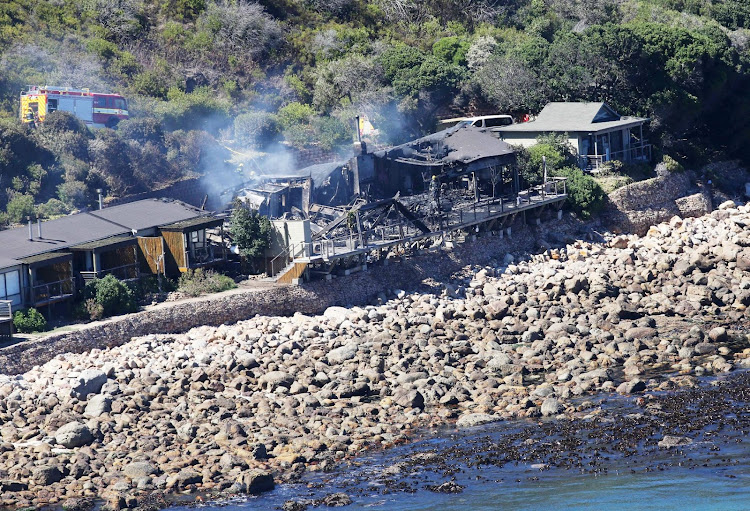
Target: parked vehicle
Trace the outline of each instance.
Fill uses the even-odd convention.
[[[31,86],[28,91],[22,92],[20,96],[20,117],[22,122],[32,124],[44,122],[48,114],[57,110],[71,112],[89,126],[114,128],[120,120],[129,118],[127,101],[123,96],[116,94],[109,94],[92,92],[87,89],[74,89],[59,87],[43,87]]]

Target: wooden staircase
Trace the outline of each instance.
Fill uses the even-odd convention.
[[[291,284],[294,279],[301,278],[308,265],[308,262],[293,262],[286,268],[280,272],[278,277],[276,278],[276,282],[281,283]]]

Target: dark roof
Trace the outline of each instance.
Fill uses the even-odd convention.
[[[223,218],[209,217],[201,217],[161,226],[160,227],[161,230],[178,231],[182,231],[191,228],[196,228],[205,227],[205,228],[218,226],[222,224],[224,220]]]
[[[375,156],[403,160],[411,160],[416,163],[435,165],[458,162],[465,164],[478,160],[488,158],[496,158],[502,156],[513,155],[515,151],[510,145],[494,137],[488,129],[469,126],[456,126],[386,150],[376,152]]]
[[[93,215],[125,227],[129,230],[139,230],[189,219],[198,216],[205,216],[206,212],[181,202],[155,199],[148,199],[119,205],[92,212]]]
[[[529,122],[516,124],[492,129],[495,131],[504,133],[511,132],[595,132],[616,128],[641,125],[649,119],[645,118],[621,116],[605,103],[601,102],[553,102],[546,105],[535,120]]]
[[[69,252],[50,252],[20,259],[19,260],[20,262],[27,265],[33,265],[37,263],[46,262],[51,262],[58,259],[62,260],[71,259],[73,254]]]
[[[92,212],[80,213],[42,222],[42,238],[38,237],[38,228],[36,223],[32,224],[33,240],[28,240],[28,226],[0,231],[0,245],[2,252],[0,259],[0,268],[18,265],[20,259],[68,248],[117,236],[131,236],[133,231],[203,216],[207,213],[177,201],[167,201],[147,199]]]
[[[135,244],[137,239],[130,235],[126,235],[116,236],[81,244],[70,247],[71,250],[86,251],[116,245],[127,243]]]

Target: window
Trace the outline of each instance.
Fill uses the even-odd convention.
[[[21,305],[20,279],[19,270],[14,270],[12,271],[0,274],[0,299],[9,300],[15,305]]]
[[[495,127],[504,126],[512,124],[512,118],[508,117],[501,117],[495,118],[486,119],[485,123],[486,127]]]
[[[49,99],[48,102],[47,109],[48,113],[55,112],[58,108],[58,100],[56,99]]]
[[[127,109],[127,105],[125,99],[121,98],[117,98],[115,99],[114,100],[114,107],[118,109],[125,110]]]
[[[106,106],[106,98],[104,97],[99,96],[94,98],[94,107],[101,108],[105,108]]]

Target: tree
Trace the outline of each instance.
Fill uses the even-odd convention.
[[[270,222],[267,218],[262,216],[255,210],[249,208],[242,202],[236,200],[232,213],[230,231],[233,241],[237,246],[242,256],[249,259],[257,259],[263,257],[267,248],[270,244],[270,238],[272,227]]]

